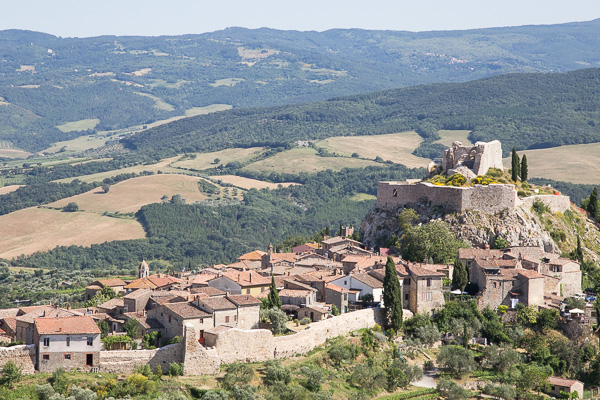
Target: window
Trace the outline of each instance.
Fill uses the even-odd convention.
[[[233,318],[234,322],[237,321],[237,316],[234,316]]]
[[[71,354],[69,353],[65,353],[64,355],[64,359],[67,360],[71,360]]]
[[[48,354],[43,354],[42,357],[43,361],[49,361],[50,357],[50,355]]]
[[[410,285],[410,278],[404,278],[403,284],[406,285]]]
[[[70,336],[67,336],[66,341],[66,346],[70,346],[71,344],[71,340]]]
[[[394,189],[393,192],[393,197],[397,197],[398,195],[398,189]]]
[[[250,294],[251,293],[251,289],[246,289],[246,294]]]
[[[88,336],[87,339],[87,345],[89,346],[93,346],[93,344],[94,338],[92,336]]]
[[[409,294],[405,294],[404,297],[404,298],[407,302],[409,299]]]
[[[496,288],[497,287],[497,283],[495,282],[493,282],[493,288]]]
[[[172,320],[172,316],[170,314],[168,317],[168,321],[170,324]]]
[[[50,344],[50,338],[44,338],[43,341],[43,346],[49,346]]]
[[[427,301],[431,301],[432,299],[432,294],[431,292],[427,292],[426,295],[426,299]]]
[[[344,285],[347,286],[347,282],[348,281],[344,280]]]
[[[230,318],[231,317],[227,316],[225,318],[225,323],[229,323],[230,322]]]
[[[348,296],[347,293],[344,293],[344,301],[347,301],[348,300]]]
[[[427,278],[427,287],[430,287],[432,282],[432,279],[431,278]]]

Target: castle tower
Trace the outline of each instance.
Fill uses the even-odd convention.
[[[149,276],[149,265],[143,260],[140,264],[138,268],[138,278],[145,278]]]

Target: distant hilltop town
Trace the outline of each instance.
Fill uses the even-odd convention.
[[[463,213],[467,211],[472,211],[486,213],[496,213],[507,209],[512,210],[523,205],[531,206],[536,199],[543,202],[554,212],[563,212],[569,209],[571,203],[568,196],[560,195],[535,195],[522,199],[518,198],[515,185],[502,183],[474,184],[470,186],[448,186],[420,180],[409,180],[402,182],[392,181],[378,182],[377,197],[377,208],[397,208],[413,204],[427,205],[435,207],[440,207],[446,212],[452,212]],[[455,174],[459,174],[466,179],[474,181],[487,174],[489,170],[493,168],[502,171],[502,152],[501,143],[496,140],[488,143],[478,142],[472,147],[464,146],[459,142],[454,142],[450,148],[445,151],[442,159],[436,160],[429,165],[428,169],[430,174],[441,173],[451,176]]]

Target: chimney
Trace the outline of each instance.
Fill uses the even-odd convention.
[[[58,330],[58,332],[62,332],[62,327],[59,327]]]
[[[249,272],[249,282],[252,283],[252,272]]]
[[[288,276],[291,276],[291,271],[288,271]]]

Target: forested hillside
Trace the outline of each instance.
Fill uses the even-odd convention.
[[[39,151],[58,141],[67,140],[85,133],[125,128],[179,115],[192,108],[216,104],[228,104],[236,107],[269,106],[328,99],[332,97],[434,82],[462,82],[510,72],[558,72],[596,66],[600,61],[600,20],[579,23],[441,32],[413,32],[349,30],[340,29],[321,32],[305,32],[234,28],[206,34],[168,37],[129,37],[63,38],[36,32],[9,30],[0,32],[0,138],[26,150]],[[65,127],[61,124],[78,121],[88,121]]]
[[[399,180],[422,177],[425,171],[421,169],[408,169],[400,164],[387,167],[370,167],[363,169],[345,169],[337,173],[325,171],[303,180],[305,184],[272,190],[251,190],[245,193],[243,202],[227,201],[215,201],[198,204],[180,204],[169,202],[144,206],[136,215],[148,233],[149,239],[109,242],[89,247],[62,246],[50,251],[17,258],[15,265],[43,268],[104,268],[116,265],[123,267],[133,266],[143,258],[147,260],[165,260],[176,263],[191,261],[195,264],[205,264],[230,262],[245,252],[257,249],[265,249],[269,243],[279,243],[290,236],[311,235],[325,227],[336,229],[340,223],[358,226],[366,213],[375,204],[373,200],[362,201],[353,196],[361,193],[376,195],[377,182],[381,180]]]
[[[498,139],[502,141],[505,157],[513,146],[519,149],[531,149],[600,141],[600,69],[587,69],[559,74],[509,74],[466,83],[426,85],[333,99],[322,102],[257,109],[237,109],[185,119],[152,129],[123,140],[127,147],[142,153],[165,156],[186,152],[212,151],[230,147],[271,146],[289,145],[298,140],[309,140],[341,135],[370,135],[415,130],[425,138],[424,147],[436,138],[438,129],[456,129],[471,130],[470,139],[487,141]]]

